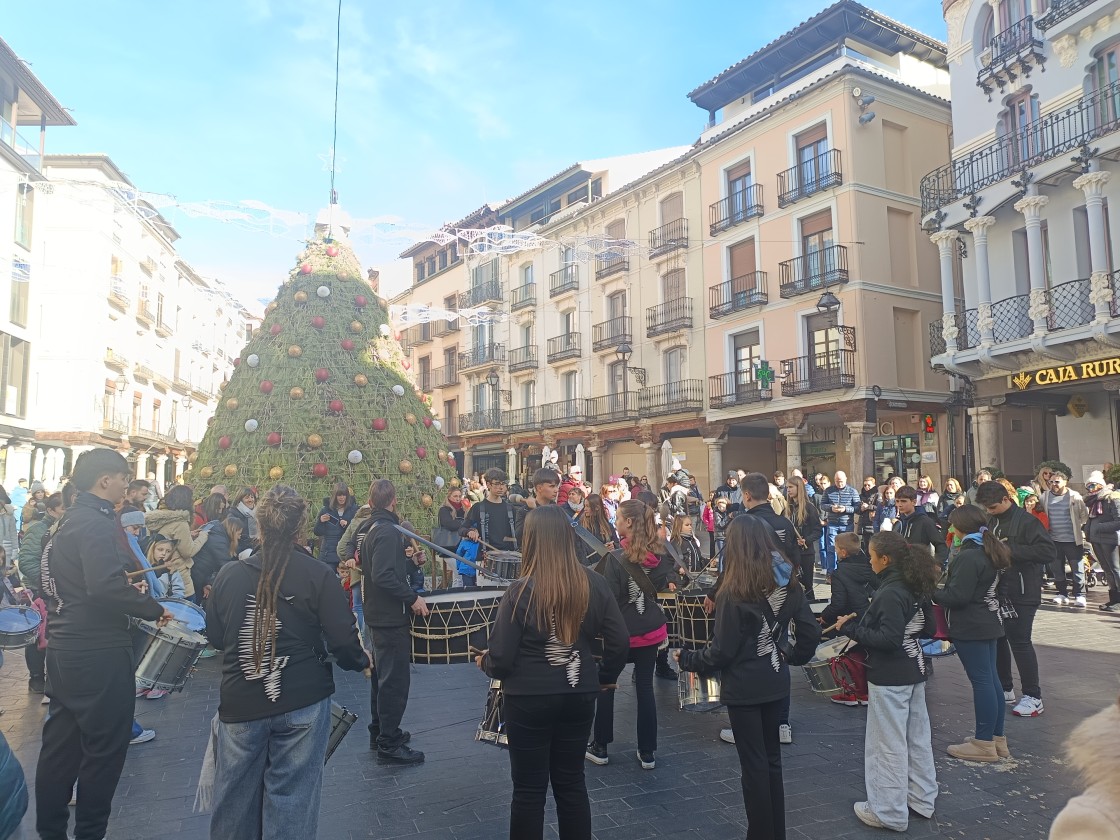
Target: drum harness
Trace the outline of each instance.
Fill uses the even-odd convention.
[[[514,551],[518,550],[514,517],[512,506],[506,499],[501,502],[506,509],[510,529],[510,533]],[[480,511],[480,526],[482,542],[489,542],[488,526],[489,522],[489,515],[483,506]]]

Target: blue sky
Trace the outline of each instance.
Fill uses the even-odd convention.
[[[577,161],[691,143],[701,132],[706,115],[685,98],[689,91],[827,5],[814,0],[780,3],[569,0],[544,2],[343,0],[338,189],[342,205],[354,218],[380,221],[354,243],[364,263],[383,266],[423,233],[481,206],[512,196]],[[170,194],[185,202],[254,200],[279,210],[314,215],[327,203],[334,79],[336,0],[202,0],[178,4],[119,0],[57,0],[47,3],[7,3],[0,34],[75,117],[78,126],[48,131],[48,152],[107,152],[142,190]],[[222,277],[246,303],[273,296],[310,229],[292,228],[276,236],[171,210],[166,212],[183,236],[179,251],[204,274]],[[878,0],[867,5],[943,40],[946,33],[939,0]]]

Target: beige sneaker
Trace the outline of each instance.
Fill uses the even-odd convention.
[[[980,741],[971,738],[963,744],[948,746],[947,751],[950,756],[962,760],[988,763],[998,761],[999,757],[994,741]]]

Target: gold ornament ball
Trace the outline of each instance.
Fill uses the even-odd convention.
[[[406,474],[411,473],[413,467],[412,462],[406,459],[399,462],[399,470],[402,474]]]
[[[188,457],[188,462],[192,465],[196,463],[198,456],[197,451],[191,453]]]
[[[447,452],[440,450],[437,455],[438,461],[445,462],[447,458]]]
[[[364,374],[360,374],[360,373],[354,376],[354,383],[360,387],[364,387],[368,385],[368,379]]]
[[[451,487],[456,488],[463,486],[461,480],[457,477],[451,479],[449,483]]]
[[[429,493],[425,493],[421,495],[421,503],[424,508],[430,508],[433,503],[433,498]]]
[[[269,472],[269,476],[272,480],[277,481],[283,478],[284,474],[284,470],[278,466],[273,466]]]
[[[277,307],[277,303],[274,301],[267,305],[264,311],[266,315],[270,314],[275,311]]]
[[[223,472],[225,476],[231,478],[237,475],[238,469],[237,465],[230,464],[225,467]]]
[[[404,419],[408,424],[413,425],[416,423],[416,416],[411,413],[407,413]]]
[[[200,476],[205,479],[210,478],[213,474],[213,468],[209,466],[204,466],[200,471]]]
[[[291,345],[287,351],[287,355],[291,358],[299,358],[302,354],[302,348],[298,345]]]
[[[239,402],[237,398],[229,398],[226,402],[227,409],[232,410],[236,410],[239,406]]]
[[[304,396],[304,392],[302,388],[298,387],[293,387],[289,393],[291,399],[296,400],[301,400]]]
[[[298,303],[304,303],[308,300],[308,296],[306,292],[301,290],[302,291],[297,291],[294,295],[294,300]]]
[[[361,333],[364,329],[364,325],[359,321],[355,320],[351,322],[350,327],[351,332],[356,333]]]
[[[220,391],[221,391],[225,389],[228,382],[227,380],[223,380],[218,386]]]
[[[321,436],[317,434],[312,434],[307,437],[307,442],[310,447],[316,449],[322,446],[323,440]]]

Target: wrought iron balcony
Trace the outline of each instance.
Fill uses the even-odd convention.
[[[669,253],[675,250],[688,247],[688,228],[687,219],[681,218],[669,222],[651,231],[649,235],[649,250],[648,257],[652,259]]]
[[[578,264],[570,264],[549,275],[549,285],[550,297],[554,298],[567,292],[578,290],[579,284]]]
[[[1043,32],[1059,23],[1082,9],[1091,5],[1097,0],[1052,0],[1049,10],[1036,21],[1037,28]]]
[[[767,273],[763,271],[756,271],[713,286],[709,287],[709,313],[711,318],[715,319],[756,306],[768,304],[767,281]]]
[[[540,407],[540,420],[543,428],[553,428],[571,425],[581,425],[587,422],[587,400],[583,398],[577,398],[571,400],[567,400],[545,404]]]
[[[1084,97],[1073,105],[1050,113],[1016,131],[930,172],[922,179],[920,189],[923,215],[931,213],[1046,161],[1079,149],[1097,139],[1120,129],[1120,82],[1113,83]]]
[[[547,339],[546,356],[548,363],[556,363],[580,357],[581,352],[580,332],[573,332]]]
[[[134,369],[133,375],[137,379],[147,382],[152,382],[155,378],[155,373],[150,367],[143,365],[137,364]]]
[[[702,411],[704,406],[704,382],[698,379],[686,379],[650,388],[644,388],[639,391],[639,409],[642,417],[658,416],[678,413]]]
[[[511,312],[520,310],[526,308],[535,307],[537,302],[537,284],[534,282],[520,285],[511,290],[510,299],[510,308]]]
[[[162,337],[168,337],[172,334],[173,330],[172,326],[163,320],[157,320],[155,328],[156,333]]]
[[[624,256],[619,256],[615,255],[597,259],[596,279],[602,279],[611,275],[628,271],[629,269],[629,259]]]
[[[637,420],[639,415],[638,401],[638,392],[627,391],[608,394],[586,400],[587,405],[586,410],[588,423],[605,423],[632,420]]]
[[[459,384],[459,371],[457,366],[453,365],[448,365],[440,368],[432,369],[431,375],[433,388],[441,388],[455,386]]]
[[[753,378],[755,372],[748,370],[709,376],[709,405],[712,410],[773,400],[773,386],[763,388],[760,380]]]
[[[172,380],[172,388],[176,391],[185,395],[190,393],[192,387],[189,381],[175,376]]]
[[[413,327],[413,335],[412,346],[416,346],[427,343],[432,342],[432,324],[429,322],[423,322]]]
[[[855,387],[856,351],[843,349],[783,360],[780,365],[784,376],[781,386],[782,395],[790,397],[829,390]]]
[[[1020,77],[1029,77],[1034,66],[1043,67],[1045,60],[1042,41],[1036,36],[1033,16],[1028,15],[997,34],[990,40],[988,48],[980,58],[984,65],[978,73],[977,84],[988,97],[990,102],[993,88],[998,87],[1001,93]]]
[[[432,370],[422,371],[417,374],[417,383],[421,392],[426,393],[431,393],[433,389]]]
[[[459,414],[459,433],[466,433],[501,430],[501,411],[497,410],[485,409],[472,412]]]
[[[513,410],[502,411],[502,425],[505,432],[512,432],[530,431],[540,428],[539,411],[536,406]]]
[[[108,299],[110,303],[123,312],[126,312],[131,302],[129,295],[125,292],[123,282],[119,276],[113,275],[110,279],[108,294]]]
[[[491,279],[473,286],[459,296],[459,310],[477,307],[489,303],[502,302],[502,285],[498,279]]]
[[[841,245],[833,245],[808,254],[779,263],[780,297],[786,299],[830,287],[847,283],[849,279],[848,272],[847,249]]]
[[[778,206],[783,208],[812,195],[843,184],[840,150],[831,149],[778,174]]]
[[[136,314],[136,320],[150,327],[155,323],[155,317],[151,310],[147,299],[142,299],[138,302]]]
[[[1034,329],[1033,320],[1029,315],[1030,303],[1029,293],[1004,299],[992,304],[993,332],[995,343],[1002,343],[1028,337],[1032,334]]]
[[[1090,279],[1082,279],[1064,283],[1051,288],[1048,293],[1049,314],[1047,324],[1049,330],[1062,330],[1087,325],[1093,322],[1095,315],[1095,308],[1090,299]]]
[[[101,424],[102,431],[107,432],[111,432],[119,435],[127,433],[128,427],[128,423],[121,417],[115,418],[103,418]]]
[[[442,337],[454,333],[459,332],[461,327],[460,320],[456,318],[450,321],[440,318],[433,322],[432,327],[432,333],[434,337]]]
[[[482,345],[460,353],[458,361],[458,369],[462,371],[487,365],[504,364],[506,360],[506,349],[504,344],[496,344],[492,343]]]
[[[537,369],[538,365],[537,347],[533,345],[529,345],[510,349],[508,355],[508,369],[510,373],[526,370]]]
[[[743,189],[737,190],[725,198],[711,204],[709,208],[710,222],[710,234],[714,236],[749,220],[763,215],[763,188],[761,184],[753,184]]]
[[[592,351],[596,352],[613,349],[624,343],[632,345],[633,339],[632,318],[628,316],[619,316],[592,326]]]
[[[647,308],[647,328],[646,333],[649,338],[678,331],[693,329],[693,302],[691,297],[681,297]]]
[[[122,371],[126,369],[129,363],[127,359],[110,348],[106,348],[104,361],[107,366]]]

